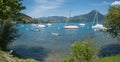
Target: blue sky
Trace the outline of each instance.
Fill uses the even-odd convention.
[[[51,16],[68,16],[69,11],[71,8],[71,14],[72,14],[71,16],[79,15],[87,13],[94,9],[96,9],[103,14],[106,14],[108,11],[108,9],[111,4],[112,3],[116,1],[120,1],[118,0],[23,0],[23,5],[26,6],[26,9],[21,12],[24,13],[34,18],[44,17]]]

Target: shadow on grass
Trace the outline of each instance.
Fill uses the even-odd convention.
[[[101,57],[103,57],[115,55],[120,53],[120,44],[110,44],[105,46],[100,50],[99,55]]]
[[[16,46],[11,48],[11,49],[15,51],[14,52],[17,57],[26,58],[31,58],[39,61],[43,61],[46,56],[47,58],[49,51],[42,47],[32,47],[20,46]]]

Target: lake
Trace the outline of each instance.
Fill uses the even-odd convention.
[[[93,23],[85,23],[86,25],[84,26],[79,26],[79,25],[79,23],[70,23],[73,24],[78,25],[79,27],[79,29],[64,29],[65,23],[53,23],[52,25],[45,28],[40,29],[40,31],[34,31],[28,30],[32,28],[32,24],[21,24],[17,25],[18,30],[19,28],[19,33],[22,35],[10,45],[10,49],[12,49],[17,53],[24,57],[28,58],[32,58],[45,62],[62,62],[63,58],[69,55],[71,50],[71,44],[76,41],[79,40],[84,40],[90,38],[94,38],[95,40],[94,44],[98,45],[97,46],[97,47],[101,47],[105,45],[114,43],[118,43],[119,42],[115,39],[114,39],[109,35],[105,35],[103,32],[99,31],[93,31],[95,30],[91,28],[92,24]],[[54,35],[51,33],[59,33],[60,35],[61,36]],[[46,23],[45,25],[47,26]]]

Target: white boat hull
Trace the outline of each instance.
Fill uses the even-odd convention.
[[[43,28],[45,28],[47,26],[39,24],[38,27]]]
[[[60,34],[58,33],[53,33],[55,32],[51,33],[53,35],[60,36]]]
[[[79,27],[78,26],[70,25],[68,26],[63,27],[66,29],[78,29]]]
[[[78,24],[81,26],[85,26],[86,25],[82,23]]]
[[[97,29],[102,30],[107,29],[107,28],[100,24],[96,24],[96,25],[91,27],[94,29]]]
[[[50,26],[53,24],[49,23],[46,25]]]

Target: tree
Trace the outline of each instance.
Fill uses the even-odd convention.
[[[7,46],[13,41],[14,41],[17,36],[17,30],[14,25],[13,22],[16,21],[16,20],[19,16],[21,10],[25,9],[24,5],[23,7],[22,4],[22,0],[0,0],[0,48],[3,50],[7,50]]]
[[[7,50],[7,46],[18,37],[18,32],[17,34],[18,30],[14,27],[13,28],[13,24],[8,22],[6,22],[4,23],[4,27],[3,27],[1,32],[0,35],[0,45],[1,49],[6,51]]]
[[[22,0],[0,0],[0,17],[1,21],[0,22],[2,23],[6,20],[14,19],[15,21],[17,15],[18,17],[20,12],[20,11],[26,8],[23,6],[22,5]]]
[[[120,38],[120,5],[115,5],[113,6],[114,5],[110,6],[108,14],[107,13],[105,21],[105,25],[108,29],[107,32],[109,33],[114,37]]]
[[[94,49],[95,50],[93,46],[90,42],[90,40],[86,40],[84,41],[78,41],[72,44],[72,49],[71,56],[70,56],[66,58],[65,58],[64,62],[91,62],[93,59],[95,55]]]

